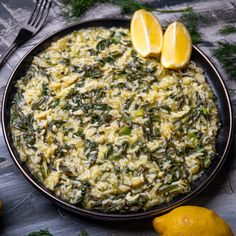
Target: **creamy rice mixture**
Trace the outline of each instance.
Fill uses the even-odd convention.
[[[76,31],[52,43],[50,47],[35,57],[26,75],[17,82],[17,91],[11,109],[11,131],[15,146],[22,161],[27,163],[30,170],[45,186],[61,198],[73,204],[78,204],[87,209],[94,209],[104,212],[144,210],[156,205],[170,201],[173,197],[190,191],[192,182],[198,179],[216,155],[215,145],[219,121],[217,109],[212,91],[206,81],[202,70],[191,61],[185,69],[171,70],[162,68],[158,58],[142,58],[133,50],[128,29],[114,28],[107,29],[98,27]]]

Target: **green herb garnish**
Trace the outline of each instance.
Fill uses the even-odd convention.
[[[41,173],[43,178],[46,178],[48,174],[46,169],[45,168],[43,164],[41,164],[39,168],[40,172]]]
[[[110,0],[109,2],[113,3],[114,4],[119,6],[121,10],[121,14],[132,14],[136,11],[140,9],[144,9],[147,10],[152,11],[153,9],[150,4],[146,3],[142,3],[134,0]]]
[[[80,136],[83,132],[85,130],[81,127],[79,127],[77,133],[76,131],[76,135]]]
[[[127,126],[124,126],[120,131],[119,135],[120,134],[121,135],[127,135],[131,134],[131,128]]]
[[[233,25],[226,25],[225,27],[219,30],[218,30],[217,34],[220,35],[225,35],[226,36],[233,33],[236,33],[236,27]]]
[[[88,10],[89,8],[93,6],[97,3],[102,2],[107,2],[106,0],[102,1],[103,0],[62,0],[62,1],[66,6],[66,14],[68,14],[68,16],[74,18],[79,17],[84,14],[84,12]]]
[[[66,12],[69,16],[70,17],[75,17],[73,18],[79,17],[84,14],[84,12],[90,8],[98,3],[109,3],[114,4],[120,6],[122,15],[123,14],[133,14],[133,12],[141,8],[144,9],[148,10],[152,10],[151,6],[147,3],[141,3],[137,1],[133,0],[62,0],[64,4],[65,4],[67,8]]]
[[[227,74],[232,78],[236,78],[236,43],[232,42],[233,43],[226,41],[218,41],[216,47],[213,48],[212,51],[213,54],[222,65],[224,68]]]
[[[199,16],[199,15],[195,13],[191,7],[184,8],[178,9],[154,9],[150,4],[146,3],[141,3],[135,0],[62,0],[66,6],[66,13],[67,13],[69,17],[75,18],[79,17],[87,10],[98,3],[111,3],[119,6],[121,10],[121,14],[129,14],[129,15],[133,14],[136,10],[141,9],[145,9],[151,11],[165,13],[170,13],[183,12],[183,13],[180,18],[185,24],[188,28],[192,39],[192,42],[195,44],[200,42],[201,40],[201,34],[198,32],[197,27],[197,23]],[[104,47],[105,49],[105,45],[100,44],[102,45],[99,45],[99,49]]]
[[[144,110],[140,109],[138,111],[137,109],[134,113],[135,117],[139,117],[144,115]]]
[[[66,12],[68,13],[69,17],[79,17],[84,14],[84,12],[90,8],[98,3],[110,3],[119,6],[121,10],[121,14],[126,14],[130,15],[134,13],[136,10],[143,9],[150,11],[154,11],[164,13],[169,13],[184,12],[188,11],[193,8],[190,7],[178,9],[155,9],[148,3],[142,3],[135,0],[62,0],[65,5],[67,6],[67,10]]]
[[[198,138],[196,133],[194,132],[189,132],[188,134],[188,138],[191,139],[197,139]]]
[[[206,158],[204,161],[204,167],[207,168],[208,168],[212,161],[211,162],[211,158]]]
[[[85,229],[81,229],[81,231],[79,235],[80,236],[88,236],[89,235]]]
[[[204,106],[200,108],[202,109],[201,110],[204,116],[205,114],[205,116],[209,115],[209,113],[206,107]]]
[[[29,234],[26,235],[28,236],[53,236],[53,234],[51,234],[46,228],[45,230],[41,230],[29,233]]]
[[[175,192],[179,190],[179,186],[175,184],[171,184],[173,185],[167,185],[160,188],[159,191],[160,194],[164,194],[168,192]]]
[[[195,44],[199,43],[202,39],[201,37],[201,33],[199,32],[198,31],[197,26],[198,20],[200,15],[194,12],[192,8],[189,8],[185,11],[184,11],[180,18],[187,27],[191,36],[192,40],[192,43]]]

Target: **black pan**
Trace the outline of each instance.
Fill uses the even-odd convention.
[[[217,138],[217,144],[216,148],[218,154],[210,166],[198,180],[192,183],[190,192],[178,196],[168,203],[153,207],[152,209],[146,211],[130,212],[123,214],[118,213],[108,214],[84,209],[81,207],[74,205],[60,199],[42,185],[30,172],[25,163],[21,162],[18,154],[13,144],[10,128],[10,110],[12,99],[15,93],[15,84],[18,79],[24,76],[32,61],[33,57],[49,46],[52,42],[76,30],[84,28],[101,26],[104,27],[129,27],[131,21],[123,19],[99,19],[81,23],[77,23],[67,27],[47,37],[40,42],[26,54],[13,71],[7,84],[3,98],[2,107],[2,127],[5,140],[10,153],[14,161],[25,177],[32,183],[34,187],[38,189],[54,202],[58,205],[68,210],[87,217],[105,220],[128,220],[145,218],[161,214],[170,210],[175,207],[180,205],[194,197],[206,187],[216,175],[222,166],[227,156],[231,144],[233,132],[233,119],[231,102],[225,85],[221,76],[215,67],[202,51],[200,51],[195,45],[193,48],[191,59],[199,66],[204,69],[206,78],[215,96],[218,109],[220,115],[221,125]]]

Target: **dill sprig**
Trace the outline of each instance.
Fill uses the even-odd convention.
[[[236,33],[236,27],[233,25],[226,25],[226,26],[219,30],[218,30],[217,34],[220,35],[225,35],[226,36],[233,33]]]
[[[192,8],[188,8],[188,10],[184,11],[180,17],[180,20],[186,25],[188,29],[192,39],[192,43],[195,44],[200,43],[202,39],[201,34],[198,30],[198,20],[200,16],[200,15],[194,12]]]
[[[224,68],[226,72],[230,77],[232,79],[236,79],[236,43],[225,41],[218,41],[216,47],[215,46],[212,50],[212,53],[222,65]]]
[[[89,235],[85,229],[81,229],[79,236],[89,236]]]
[[[98,3],[109,3],[114,4],[119,6],[121,10],[121,14],[133,14],[136,10],[140,9],[153,10],[153,8],[147,3],[141,3],[135,0],[62,0],[66,7],[66,12],[69,17],[73,18],[77,18],[84,14],[89,8],[97,4]]]
[[[121,10],[121,14],[125,14],[129,15],[133,14],[136,10],[141,9],[145,9],[151,11],[163,13],[173,13],[182,12],[182,14],[180,18],[185,24],[188,28],[192,39],[193,44],[198,43],[201,41],[201,34],[198,32],[197,27],[197,23],[199,16],[199,15],[195,13],[191,7],[184,8],[178,9],[155,9],[148,3],[142,3],[138,1],[134,0],[62,0],[66,6],[66,11],[67,15],[72,18],[76,18],[80,17],[83,13],[91,7],[98,3],[111,3],[119,6]]]
[[[98,3],[107,2],[109,1],[103,0],[63,0],[61,1],[66,5],[65,12],[70,18],[77,18],[84,14],[88,9]]]
[[[110,0],[109,2],[111,3],[119,6],[121,10],[121,14],[125,14],[130,15],[134,13],[137,10],[142,9],[140,8],[151,11],[154,9],[149,5],[151,4],[145,3],[141,3],[137,1],[133,0]]]
[[[42,230],[41,230],[29,233],[29,234],[26,235],[29,236],[54,236],[46,229]]]

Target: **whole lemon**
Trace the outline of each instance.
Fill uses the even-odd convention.
[[[162,216],[158,217],[153,220],[153,225],[155,230],[162,236],[233,236],[232,230],[231,230],[230,226],[213,211],[202,207],[194,206],[181,206]]]

